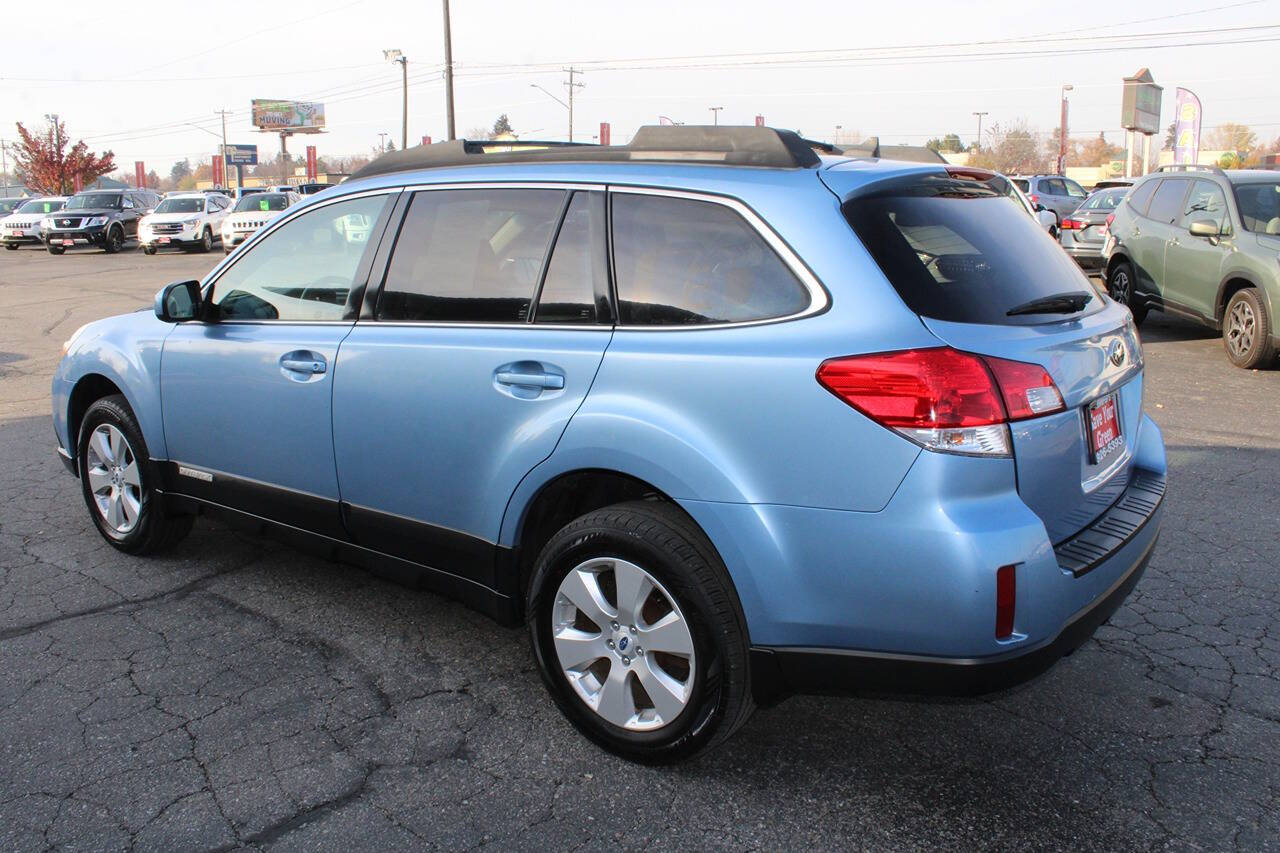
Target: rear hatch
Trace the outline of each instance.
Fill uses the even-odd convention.
[[[893,177],[854,189],[844,197],[843,210],[854,230],[906,304],[941,342],[958,351],[1040,367],[1059,392],[1034,401],[1034,411],[1011,416],[1009,427],[1020,497],[1043,520],[1052,543],[1065,541],[1104,512],[1126,487],[1142,406],[1141,348],[1127,310],[1096,292],[1078,267],[1021,207],[983,181],[939,171]]]

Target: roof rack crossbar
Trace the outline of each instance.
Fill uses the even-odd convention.
[[[753,126],[642,126],[628,145],[602,146],[590,143],[523,140],[455,140],[388,153],[353,174],[351,180],[408,170],[495,163],[664,161],[781,168],[813,168],[821,162],[816,149],[829,153],[841,153],[833,146],[804,139],[792,131]]]
[[[1166,164],[1156,168],[1155,172],[1163,172],[1199,170],[1208,171],[1219,174],[1225,174],[1221,168],[1216,166],[1205,164]]]

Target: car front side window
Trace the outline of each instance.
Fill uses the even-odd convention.
[[[1180,228],[1188,230],[1193,222],[1208,221],[1216,225],[1220,232],[1226,232],[1228,224],[1225,195],[1220,187],[1210,181],[1196,180],[1185,203],[1182,217],[1179,223]]]
[[[215,281],[209,301],[214,318],[221,321],[266,320],[317,322],[343,320],[347,313],[347,303],[366,252],[372,251],[368,237],[372,228],[349,228],[350,221],[376,222],[389,200],[389,195],[381,194],[337,202],[312,209],[278,227],[254,245]]]

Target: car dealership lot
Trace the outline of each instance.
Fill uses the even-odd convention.
[[[655,843],[732,847],[980,845],[984,847],[1264,846],[1280,836],[1280,538],[1274,528],[1280,513],[1280,371],[1241,371],[1229,365],[1217,335],[1157,314],[1143,328],[1148,367],[1146,407],[1164,430],[1171,459],[1164,532],[1146,576],[1128,602],[1095,639],[1036,682],[1004,695],[968,702],[797,698],[760,713],[722,749],[698,761],[665,770],[626,765],[580,739],[544,696],[523,633],[501,628],[458,605],[206,520],[172,555],[147,561],[117,554],[92,529],[75,483],[56,461],[49,412],[49,380],[61,342],[84,321],[145,306],[160,284],[203,274],[218,258],[183,254],[148,257],[131,248],[116,256],[78,250],[56,258],[34,248],[0,254],[0,452],[10,474],[0,484],[0,814],[0,847],[150,847],[405,845],[426,841],[449,847],[502,843],[636,847]]]

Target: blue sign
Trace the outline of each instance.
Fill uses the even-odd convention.
[[[229,144],[224,147],[227,165],[243,166],[242,165],[258,165],[257,145],[241,145]]]

